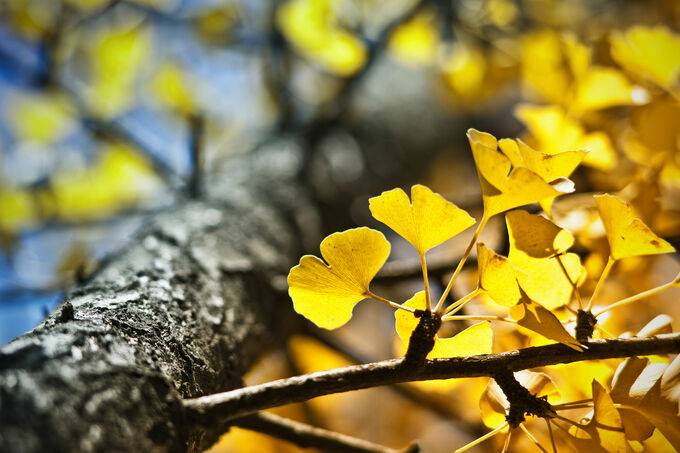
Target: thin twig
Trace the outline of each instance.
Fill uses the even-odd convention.
[[[415,453],[419,451],[418,445],[413,444],[403,449],[394,449],[336,432],[316,427],[281,417],[274,414],[261,412],[233,420],[233,425],[261,433],[287,441],[304,448],[318,448],[328,452],[367,453]]]
[[[680,333],[651,337],[592,340],[587,343],[587,349],[580,352],[561,344],[534,347],[494,354],[426,360],[421,368],[405,367],[403,358],[346,367],[294,377],[206,396],[183,400],[187,415],[196,424],[212,423],[217,419],[233,419],[264,409],[297,402],[324,395],[412,381],[472,377],[491,377],[504,369],[516,371],[544,366],[584,361],[680,352]]]

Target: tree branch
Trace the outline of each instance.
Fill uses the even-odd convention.
[[[260,412],[234,420],[232,425],[272,436],[287,441],[304,448],[318,448],[330,452],[353,453],[415,453],[419,451],[418,445],[413,444],[404,449],[394,449],[336,432],[316,427],[281,417],[274,414]]]
[[[561,344],[534,347],[494,354],[438,359],[428,359],[419,370],[403,366],[403,358],[341,368],[284,379],[222,393],[184,400],[183,404],[191,424],[210,425],[264,409],[297,402],[324,395],[412,381],[472,377],[493,377],[500,370],[516,371],[545,366],[583,361],[680,352],[680,333],[640,338],[624,338],[608,340],[593,340],[587,343],[585,351],[579,352]]]

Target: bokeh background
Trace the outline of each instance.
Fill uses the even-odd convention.
[[[422,151],[433,162],[420,180],[473,213],[482,202],[462,130],[474,126],[499,135],[521,136],[541,152],[590,148],[585,167],[575,175],[578,192],[609,191],[621,193],[654,230],[677,245],[680,234],[680,0],[585,1],[529,0],[286,0],[1,0],[0,5],[0,346],[36,325],[59,302],[62,289],[94,273],[104,258],[122,247],[149,214],[172,205],[179,198],[196,195],[204,176],[219,172],[275,133],[302,134],[319,148],[325,167],[319,167],[319,197],[325,184],[351,184],[361,171],[353,158],[372,131],[389,135],[398,155],[401,142],[428,134],[440,137],[438,148]],[[424,451],[450,451],[455,443],[484,431],[474,407],[456,413],[458,426],[441,419],[454,416],[433,398],[429,413],[382,389],[361,398],[334,396],[288,410],[287,414],[392,445],[404,444],[413,438],[430,439]],[[309,338],[297,337],[285,351],[269,356],[249,378],[255,381],[349,363]],[[592,201],[574,198],[555,208],[556,218],[578,236],[584,266],[596,276],[604,265],[606,242],[597,226]],[[394,355],[391,314],[370,306],[339,335],[360,358],[379,359]],[[605,292],[612,301],[629,291],[649,288],[677,274],[677,262],[671,257],[628,265],[639,278],[611,282]],[[287,451],[283,444],[237,430],[214,451]],[[641,328],[647,319],[643,310],[637,319],[613,320],[606,327],[617,333]],[[484,239],[491,247],[507,248],[502,222],[490,225]],[[369,424],[353,415],[357,405],[394,414]],[[365,196],[346,214],[350,223],[369,223]],[[669,295],[655,303],[676,320],[680,314]],[[459,253],[467,237],[436,250],[438,256]],[[394,258],[408,257],[407,245],[396,243]],[[478,397],[485,384],[463,383]],[[396,292],[411,286],[405,283],[385,289]],[[429,131],[444,118],[451,125]],[[363,139],[352,133],[358,122]]]

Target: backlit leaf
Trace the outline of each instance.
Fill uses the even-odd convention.
[[[482,243],[477,243],[477,256],[479,272],[479,287],[485,290],[488,295],[498,304],[510,307],[515,305],[520,300],[521,295],[515,269],[507,258],[497,254],[493,251],[489,249]]]
[[[639,218],[634,218],[631,207],[627,203],[612,195],[605,194],[595,196],[596,203],[602,220],[610,247],[611,258],[618,259],[635,256],[666,253],[676,251],[673,246],[659,237],[645,224]]]
[[[668,28],[660,26],[654,27],[637,26],[629,29],[624,33],[614,33],[611,38],[611,52],[614,59],[627,70],[637,75],[650,79],[666,89],[673,90],[678,90],[680,71],[680,35],[671,32]]]
[[[413,245],[421,255],[433,247],[451,238],[475,223],[473,218],[463,210],[457,207],[423,185],[414,185],[411,189],[411,203],[405,192],[399,188],[384,192],[379,196],[369,199],[369,206],[374,218],[387,225]]]
[[[533,331],[545,337],[562,343],[569,347],[578,351],[582,351],[580,344],[574,337],[567,332],[557,317],[544,307],[523,295],[522,299],[519,304],[510,308],[510,315],[517,320],[518,325]]]
[[[481,354],[490,354],[492,345],[492,332],[489,321],[485,321],[476,324],[449,338],[440,338],[435,335],[435,345],[426,358],[458,357]],[[403,342],[408,346],[411,334],[418,324],[418,319],[411,313],[404,310],[396,310],[395,315],[395,321],[396,330]],[[421,310],[426,309],[425,291],[420,291],[403,304],[408,307]]]
[[[367,297],[370,282],[385,262],[390,252],[390,245],[382,233],[368,228],[362,227],[332,234],[323,240],[320,246],[322,258],[329,264],[314,256],[308,255],[302,257],[299,265],[292,268],[288,276],[289,294],[293,300],[295,310],[319,326],[328,329],[334,329],[346,323],[351,317],[353,307],[361,300]]]
[[[568,432],[578,438],[586,438],[583,432],[584,429],[589,434],[593,441],[600,445],[605,451],[613,453],[631,453],[632,449],[628,443],[619,413],[609,395],[599,382],[593,379],[592,388],[592,396],[594,404],[594,408],[591,419],[587,424],[583,425],[583,429],[572,427]]]
[[[516,116],[527,128],[536,141],[535,148],[544,153],[553,154],[566,150],[579,150],[584,149],[589,151],[583,160],[583,164],[602,170],[608,170],[616,166],[616,154],[609,138],[604,132],[597,132],[586,133],[583,127],[575,120],[567,116],[566,112],[560,107],[555,105],[549,106],[520,105],[515,111]]]
[[[527,280],[521,282],[523,289],[529,297],[550,310],[569,303],[573,290],[573,284],[581,281],[584,271],[581,265],[579,256],[573,253],[564,253],[574,242],[573,236],[567,231],[560,228],[549,220],[538,215],[533,215],[521,210],[509,212],[506,217],[510,246],[508,257],[513,266],[527,275]]]
[[[506,210],[560,195],[564,193],[544,181],[539,175],[525,167],[512,167],[510,159],[497,150],[497,140],[491,135],[471,128],[467,134],[472,150],[482,190],[483,200],[486,217],[490,217]]]

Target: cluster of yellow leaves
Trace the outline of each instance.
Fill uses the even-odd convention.
[[[587,307],[582,305],[579,287],[587,276],[578,255],[568,251],[575,244],[575,236],[546,217],[519,210],[507,212],[506,219],[510,245],[508,256],[499,255],[482,243],[477,243],[477,289],[445,308],[446,297],[485,224],[492,216],[531,203],[541,204],[548,217],[554,198],[574,190],[574,184],[567,178],[586,157],[588,152],[578,150],[544,153],[533,149],[520,140],[497,140],[492,135],[471,129],[468,135],[481,187],[484,213],[464,255],[437,304],[432,303],[427,271],[426,252],[475,224],[474,218],[423,185],[412,186],[410,199],[402,189],[389,190],[368,201],[372,215],[409,242],[419,255],[422,266],[424,288],[400,305],[375,294],[368,287],[389,256],[391,246],[382,233],[364,227],[330,235],[321,244],[322,259],[306,255],[288,274],[289,293],[298,312],[321,327],[336,328],[349,321],[355,304],[368,297],[396,308],[396,331],[405,349],[419,323],[419,312],[431,312],[445,321],[479,321],[449,338],[434,335],[434,345],[427,358],[439,358],[489,353],[493,350],[492,320],[514,324],[523,335],[557,341],[581,352],[584,347],[565,326],[570,320],[569,311],[590,310],[597,299],[598,289],[616,260],[638,256],[673,252],[675,248],[658,236],[641,220],[635,217],[629,204],[612,195],[597,195],[595,200],[610,248],[610,259],[598,281]],[[594,413],[590,421],[564,434],[573,445],[587,445],[598,451],[629,451],[609,450],[609,446],[628,442],[622,429],[613,433],[600,427],[602,422],[623,426],[613,402],[606,391],[595,381],[592,389]],[[502,420],[509,409],[500,389],[491,384],[481,399],[483,418],[488,426],[495,428],[488,437],[504,430]],[[483,293],[505,310],[509,316],[456,316],[457,311]],[[552,382],[547,376],[528,372],[518,376],[545,393]],[[642,293],[607,307],[596,316],[618,305],[632,302],[648,295]],[[674,285],[675,281],[650,291],[656,292]],[[576,310],[570,307],[576,301]]]

